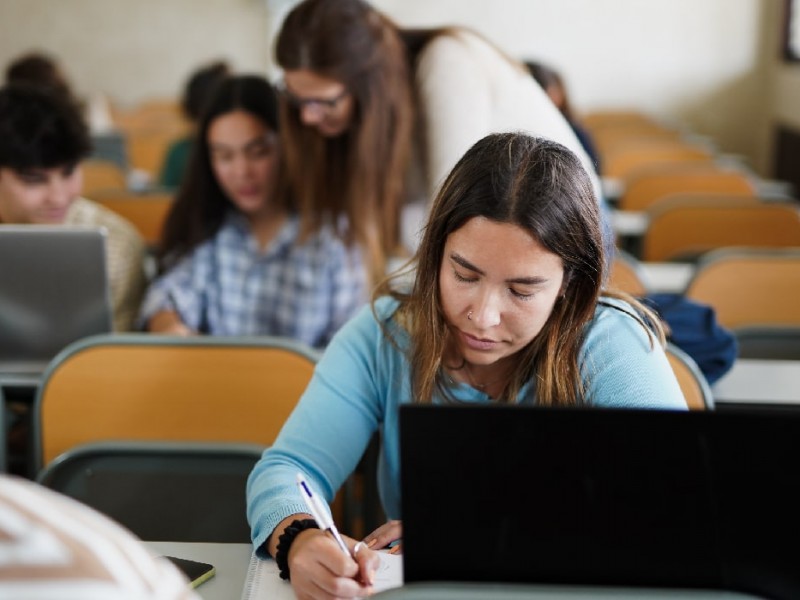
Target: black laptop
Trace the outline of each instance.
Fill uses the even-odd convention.
[[[0,377],[7,379],[18,377],[38,378],[55,355],[68,344],[82,337],[112,331],[112,310],[106,270],[105,243],[106,232],[102,229],[64,226],[0,225]]]
[[[400,408],[401,475],[405,581],[483,581],[726,589],[759,594],[772,598],[800,598],[800,414],[749,414],[735,413],[550,409],[502,406],[411,406]]]

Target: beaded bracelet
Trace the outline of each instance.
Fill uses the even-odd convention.
[[[288,525],[278,539],[278,543],[275,555],[275,562],[279,569],[279,574],[282,580],[290,580],[290,572],[288,562],[288,555],[290,547],[299,533],[308,529],[320,528],[314,519],[296,519]]]

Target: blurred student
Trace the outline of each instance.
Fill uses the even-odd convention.
[[[31,52],[22,55],[13,60],[6,68],[6,83],[23,83],[48,87],[54,92],[68,95],[80,108],[92,134],[106,134],[115,129],[106,97],[99,93],[92,94],[85,101],[78,98],[74,93],[62,67],[55,58],[43,52]]]
[[[303,206],[314,207],[308,213],[318,220],[346,214],[352,226],[349,233],[368,249],[374,272],[381,273],[386,259],[396,253],[401,236],[411,252],[424,216],[442,180],[467,149],[486,134],[499,131],[522,130],[559,141],[577,153],[588,169],[592,165],[565,119],[523,67],[474,31],[452,26],[423,30],[402,29],[363,0],[304,0],[287,15],[276,42],[276,61],[283,70],[282,134],[290,187]],[[408,223],[401,233],[400,218],[402,207],[413,202],[422,220]]]
[[[24,83],[48,87],[56,93],[64,94],[74,98],[72,91],[65,75],[55,59],[46,54],[38,52],[32,52],[18,57],[9,64],[6,69],[6,83]]]
[[[590,158],[597,173],[601,174],[601,166],[599,154],[589,132],[585,129],[573,112],[565,84],[560,74],[553,69],[539,62],[527,61],[525,65],[534,79],[544,90],[569,123],[586,153]]]
[[[167,559],[154,557],[142,543],[129,532],[96,511],[69,498],[26,480],[0,474],[0,592],[0,598],[34,600],[199,600],[185,578]]]
[[[145,244],[134,227],[122,217],[95,203],[81,197],[82,179],[80,164],[90,151],[89,133],[79,111],[68,96],[37,86],[11,83],[0,90],[0,223],[15,224],[33,224],[74,225],[105,228],[107,232],[106,253],[115,331],[132,330],[146,284],[144,268]]]
[[[223,61],[217,61],[202,67],[193,73],[186,84],[182,99],[182,108],[185,115],[195,130],[201,118],[203,109],[218,84],[230,75],[230,69],[227,63]],[[196,132],[192,131],[188,136],[172,143],[168,149],[160,174],[159,181],[162,186],[170,188],[176,188],[180,185],[188,163]]]
[[[575,155],[558,143],[517,133],[490,135],[476,143],[457,164],[439,192],[416,257],[415,281],[409,293],[400,292],[389,282],[378,291],[383,294],[339,332],[318,363],[311,382],[271,448],[267,449],[248,480],[248,516],[257,553],[274,557],[283,576],[289,578],[298,597],[359,597],[369,593],[370,571],[375,568],[374,550],[400,538],[399,406],[409,403],[464,404],[484,403],[686,410],[686,404],[664,351],[664,332],[656,316],[630,296],[601,291],[605,264],[599,210],[587,172]],[[378,478],[384,510],[391,521],[368,536],[361,547],[347,540],[357,559],[347,557],[306,511],[294,479],[300,471],[328,502],[357,465],[371,437],[378,431],[382,442]]]
[[[296,339],[314,347],[325,346],[336,330],[344,324],[367,299],[366,273],[359,246],[347,247],[328,225],[309,232],[301,231],[300,215],[278,184],[280,156],[276,92],[263,77],[237,75],[221,82],[201,121],[191,163],[166,222],[159,252],[161,276],[151,285],[142,308],[142,322],[149,331],[185,335],[200,333],[215,335],[272,335]]]

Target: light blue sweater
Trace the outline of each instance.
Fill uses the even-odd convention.
[[[330,502],[336,491],[355,468],[374,432],[380,430],[382,441],[378,478],[384,510],[390,519],[400,518],[399,459],[399,405],[411,402],[409,364],[403,351],[409,337],[397,326],[392,317],[397,307],[396,300],[385,298],[376,302],[376,313],[395,337],[398,347],[388,341],[370,309],[366,307],[337,333],[318,364],[311,382],[273,446],[266,451],[249,478],[247,491],[249,520],[255,548],[259,548],[281,520],[293,514],[308,512],[295,485],[296,473],[303,472],[314,487]],[[685,401],[663,350],[655,339],[653,349],[647,332],[633,317],[623,311],[634,310],[622,301],[603,299],[589,325],[580,360],[589,405],[601,407],[671,409],[686,410]],[[489,402],[488,395],[465,384],[459,384],[452,390],[455,399],[466,402]],[[521,391],[521,397],[527,396],[528,386]]]

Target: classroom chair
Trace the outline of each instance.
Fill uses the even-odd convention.
[[[703,374],[693,359],[687,354],[672,343],[667,343],[666,354],[690,410],[714,410],[713,394]]]
[[[800,249],[796,248],[780,250],[760,250],[736,248],[716,251],[705,255],[699,263],[695,275],[686,288],[686,296],[695,301],[712,306],[721,325],[731,329],[748,326],[800,326]]]
[[[148,246],[155,247],[161,238],[162,229],[174,198],[174,192],[164,191],[135,192],[120,190],[101,191],[91,196],[92,200],[125,218],[136,228]]]
[[[174,127],[176,128],[140,129],[133,129],[126,132],[128,142],[130,161],[132,167],[147,173],[151,181],[157,181],[169,147],[175,141],[185,136],[186,132],[184,127]]]
[[[87,197],[92,197],[95,193],[107,190],[123,190],[127,189],[126,173],[117,163],[106,160],[89,159],[80,164],[83,176],[83,181],[82,194]]]
[[[617,249],[616,254],[612,263],[607,287],[623,291],[635,296],[644,296],[647,292],[647,287],[644,281],[644,274],[640,265],[637,259],[623,250]]]
[[[38,483],[71,497],[95,509],[123,525],[141,539],[151,541],[218,543],[249,543],[250,529],[246,517],[246,484],[248,476],[263,452],[263,446],[245,444],[170,442],[103,442],[78,446],[57,457],[38,475]]]
[[[173,99],[154,99],[142,103],[131,110],[116,117],[116,124],[125,135],[128,141],[128,150],[129,160],[132,167],[148,173],[152,180],[157,179],[167,151],[172,142],[189,134],[191,125],[182,113],[179,102]]]
[[[713,164],[714,156],[706,149],[702,147],[682,142],[662,141],[656,141],[637,144],[627,145],[623,148],[603,155],[603,173],[605,177],[620,179],[626,182],[635,178],[636,174],[650,168],[664,165],[689,164]]]
[[[180,337],[145,334],[111,334],[85,338],[68,346],[48,366],[34,401],[33,423],[34,469],[41,469],[61,454],[83,444],[115,440],[249,443],[270,446],[310,381],[319,352],[292,340],[267,336],[249,337]],[[357,475],[347,480],[331,508],[349,532],[376,526],[379,512],[373,465],[377,448],[370,444]]]
[[[125,172],[128,167],[127,142],[123,133],[118,131],[105,131],[91,134],[92,149],[89,160],[103,160],[111,162],[117,165]]]
[[[184,114],[179,100],[175,98],[154,98],[142,102],[127,110],[120,110],[114,111],[114,123],[122,131],[165,128],[188,128],[189,124]]]
[[[662,261],[688,258],[692,260],[710,250],[725,247],[781,248],[800,246],[800,211],[791,203],[781,203],[751,202],[746,199],[735,200],[722,198],[718,199],[707,197],[701,201],[696,198],[677,198],[662,202],[659,207],[651,212],[649,223],[642,240],[642,259],[648,261]]]
[[[800,325],[795,326],[783,325],[785,326],[773,325],[769,326],[755,326],[741,327],[733,330],[738,344],[738,354],[740,358],[772,360],[789,360],[800,361]]]
[[[581,121],[592,133],[602,129],[615,129],[634,128],[656,130],[670,130],[671,128],[660,121],[641,111],[636,109],[617,109],[615,110],[596,110],[590,111],[583,115]]]
[[[106,334],[82,339],[66,347],[46,369],[34,403],[33,434],[36,469],[48,464],[59,455],[77,446],[92,442],[118,440],[158,441],[228,442],[270,445],[310,380],[318,355],[315,351],[295,341],[271,337],[178,337],[143,334]]]
[[[754,184],[747,175],[739,171],[719,168],[712,165],[691,163],[687,165],[672,165],[642,170],[629,180],[618,204],[620,210],[640,211],[649,209],[657,205],[659,201],[676,194],[713,194],[729,197],[740,196],[754,198],[756,193]]]

